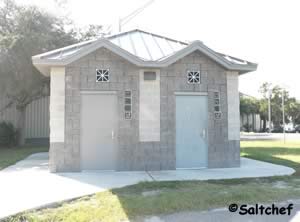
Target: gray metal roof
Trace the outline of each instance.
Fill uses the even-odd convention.
[[[128,32],[124,33],[108,38],[110,41],[120,47],[134,55],[146,61],[155,61],[160,60],[173,54],[187,46],[189,44],[175,40],[161,36],[139,30],[135,30]]]
[[[121,54],[128,59],[136,64],[141,66],[158,67],[170,64],[170,63],[184,55],[194,50],[199,50],[201,51],[219,63],[226,68],[229,69],[241,71],[240,73],[244,73],[256,70],[257,64],[253,63],[227,55],[216,52],[206,46],[200,41],[195,41],[191,43],[187,43],[144,31],[136,29],[134,30],[100,38],[79,43],[62,48],[54,50],[41,54],[32,57],[34,63],[40,70],[45,68],[46,65],[66,65],[72,60],[76,59],[88,52],[90,52],[97,48],[97,44],[112,49],[116,52]]]
[[[173,54],[187,46],[189,44],[154,34],[139,30],[134,30],[122,33],[110,36],[104,37],[112,43],[125,50],[137,57],[145,61],[157,61],[169,56]],[[38,55],[39,56],[45,59],[58,60],[65,59],[82,50],[97,40],[97,39],[83,42],[66,47]]]

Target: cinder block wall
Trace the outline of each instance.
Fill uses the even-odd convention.
[[[238,140],[230,141],[228,139],[228,121],[227,74],[226,70],[200,52],[194,52],[166,68],[161,69],[161,147],[162,159],[161,168],[175,169],[176,160],[175,156],[176,152],[176,148],[175,143],[176,139],[175,122],[176,116],[175,112],[176,108],[175,101],[175,97],[174,93],[183,91],[188,92],[208,92],[208,168],[223,167],[230,167],[239,166],[239,153],[240,146]],[[201,70],[201,84],[188,84],[186,76],[188,70]],[[214,92],[220,92],[220,98],[222,117],[220,120],[215,120],[214,115]]]
[[[127,61],[106,49],[102,48],[90,54],[71,64],[66,67],[66,113],[65,150],[70,153],[68,164],[66,170],[74,170],[76,171],[80,169],[80,90],[116,91],[118,100],[118,123],[119,128],[118,133],[117,170],[144,170],[145,153],[143,149],[140,149],[139,142],[139,115],[138,111],[139,105],[139,69]],[[132,90],[132,120],[125,120],[124,115],[124,90]],[[109,82],[101,83],[97,83],[95,77],[97,69],[110,69],[110,78]]]
[[[175,97],[174,92],[186,91],[191,92],[208,92],[208,167],[230,167],[239,165],[239,140],[228,141],[228,124],[227,81],[227,75],[225,70],[213,61],[200,53],[196,52],[189,55],[166,68],[160,69],[160,128],[160,142],[139,142],[139,72],[141,68],[135,66],[108,50],[102,48],[67,66],[65,74],[65,137],[64,148],[60,145],[53,152],[66,154],[63,161],[56,169],[56,171],[80,171],[80,90],[117,91],[118,99],[118,116],[119,120],[117,170],[168,170],[175,169],[176,165],[175,134]],[[124,90],[131,90],[133,99],[132,104],[132,120],[124,120]],[[213,91],[220,91],[221,102],[222,120],[214,120]],[[110,82],[106,83],[96,83],[95,78],[95,72],[96,68],[110,69]],[[187,83],[186,72],[193,69],[201,71],[201,84],[192,85]]]

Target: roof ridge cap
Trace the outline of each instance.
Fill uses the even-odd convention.
[[[133,29],[128,31],[122,32],[106,37],[108,39],[110,39],[125,35],[130,33],[137,32],[148,34],[153,36],[161,38],[174,42],[186,45],[190,45],[188,43],[183,41],[171,38],[157,34],[151,32],[145,31],[141,29],[135,28],[137,29]]]

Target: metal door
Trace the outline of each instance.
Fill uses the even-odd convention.
[[[116,144],[117,124],[117,100],[116,95],[112,94],[98,93],[94,93],[82,93],[81,98],[81,168],[83,170],[114,170],[116,167],[116,150],[117,142]]]
[[[176,168],[198,168],[207,167],[207,127],[207,120],[208,116],[207,112],[207,96],[193,95],[177,95],[176,98]]]

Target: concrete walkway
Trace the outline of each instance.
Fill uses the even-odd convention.
[[[259,140],[264,141],[264,140],[275,141],[283,141],[284,139],[284,134],[282,133],[257,133],[249,132],[251,133],[243,132],[240,135],[241,140],[244,141],[255,141]],[[300,133],[286,133],[285,136],[285,140],[288,142],[299,142],[300,140]]]
[[[156,171],[150,172],[152,177],[157,181],[162,181],[185,180],[200,180],[221,179],[246,178],[257,177],[263,177],[285,175],[290,175],[294,173],[294,169],[287,167],[283,166],[255,160],[245,158],[241,158],[241,168],[224,168],[212,169],[190,170],[163,171]]]
[[[164,181],[187,180],[227,179],[230,178],[259,177],[279,175],[289,175],[295,172],[293,169],[286,167],[248,159],[242,158],[240,168],[212,169],[190,170],[165,171],[147,172],[119,172],[107,171],[51,174],[48,170],[48,153],[40,153],[32,155],[12,166],[0,171],[0,218],[4,217],[26,210],[38,207],[59,201],[70,199],[118,187],[135,184],[142,181]]]

